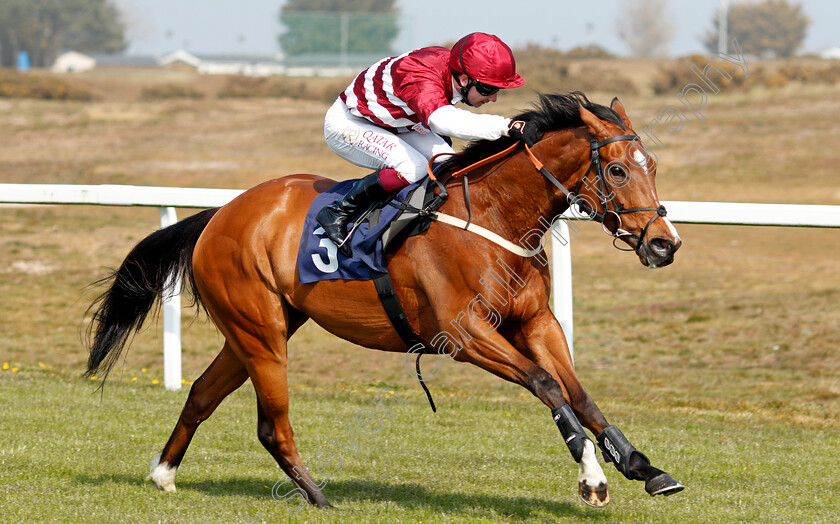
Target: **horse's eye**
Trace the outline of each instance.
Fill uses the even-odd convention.
[[[611,177],[615,179],[622,179],[626,177],[626,173],[622,167],[617,165],[612,165],[609,170]]]

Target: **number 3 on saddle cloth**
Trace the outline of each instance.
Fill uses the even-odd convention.
[[[417,210],[424,207],[432,197],[429,178],[425,178],[401,190],[390,205],[383,202],[362,221],[351,237],[353,257],[348,259],[326,235],[315,219],[317,212],[326,205],[343,196],[357,180],[343,181],[316,197],[307,212],[297,258],[300,283],[309,283],[325,280],[339,279],[352,280],[371,280],[379,273],[387,272],[384,251],[387,244],[410,225],[414,227],[407,232],[411,235],[423,232],[428,228],[429,220],[414,221],[419,217]],[[404,211],[403,201],[416,211]],[[362,213],[356,220],[366,215]]]

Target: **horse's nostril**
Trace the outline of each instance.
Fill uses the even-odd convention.
[[[672,253],[674,250],[674,246],[673,242],[668,239],[662,238],[653,238],[650,242],[651,248],[659,255],[666,255]]]

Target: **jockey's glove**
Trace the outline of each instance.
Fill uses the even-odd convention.
[[[528,146],[535,144],[541,137],[535,123],[524,120],[512,120],[508,127],[508,136],[509,136],[517,140],[523,140]]]

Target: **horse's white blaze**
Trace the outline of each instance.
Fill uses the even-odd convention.
[[[634,159],[639,165],[643,165],[646,159],[645,155],[639,150],[637,149],[633,151],[633,155]]]
[[[648,156],[639,149],[635,149],[633,152],[633,158],[635,165],[641,167],[643,171],[646,176],[650,176],[651,170],[651,162]]]
[[[594,445],[590,439],[584,439],[584,449],[580,463],[578,481],[583,482],[588,486],[592,487],[596,487],[602,484],[607,485],[607,479],[597,459]]]
[[[665,218],[667,217],[663,217],[663,219],[669,230],[669,231],[675,239],[675,243],[676,243],[682,240],[681,239],[676,229],[669,219]]]
[[[151,472],[145,480],[152,480],[162,492],[176,492],[175,482],[174,482],[177,470],[177,467],[172,467],[167,464],[159,462],[161,455],[160,453],[153,458],[151,466]]]

